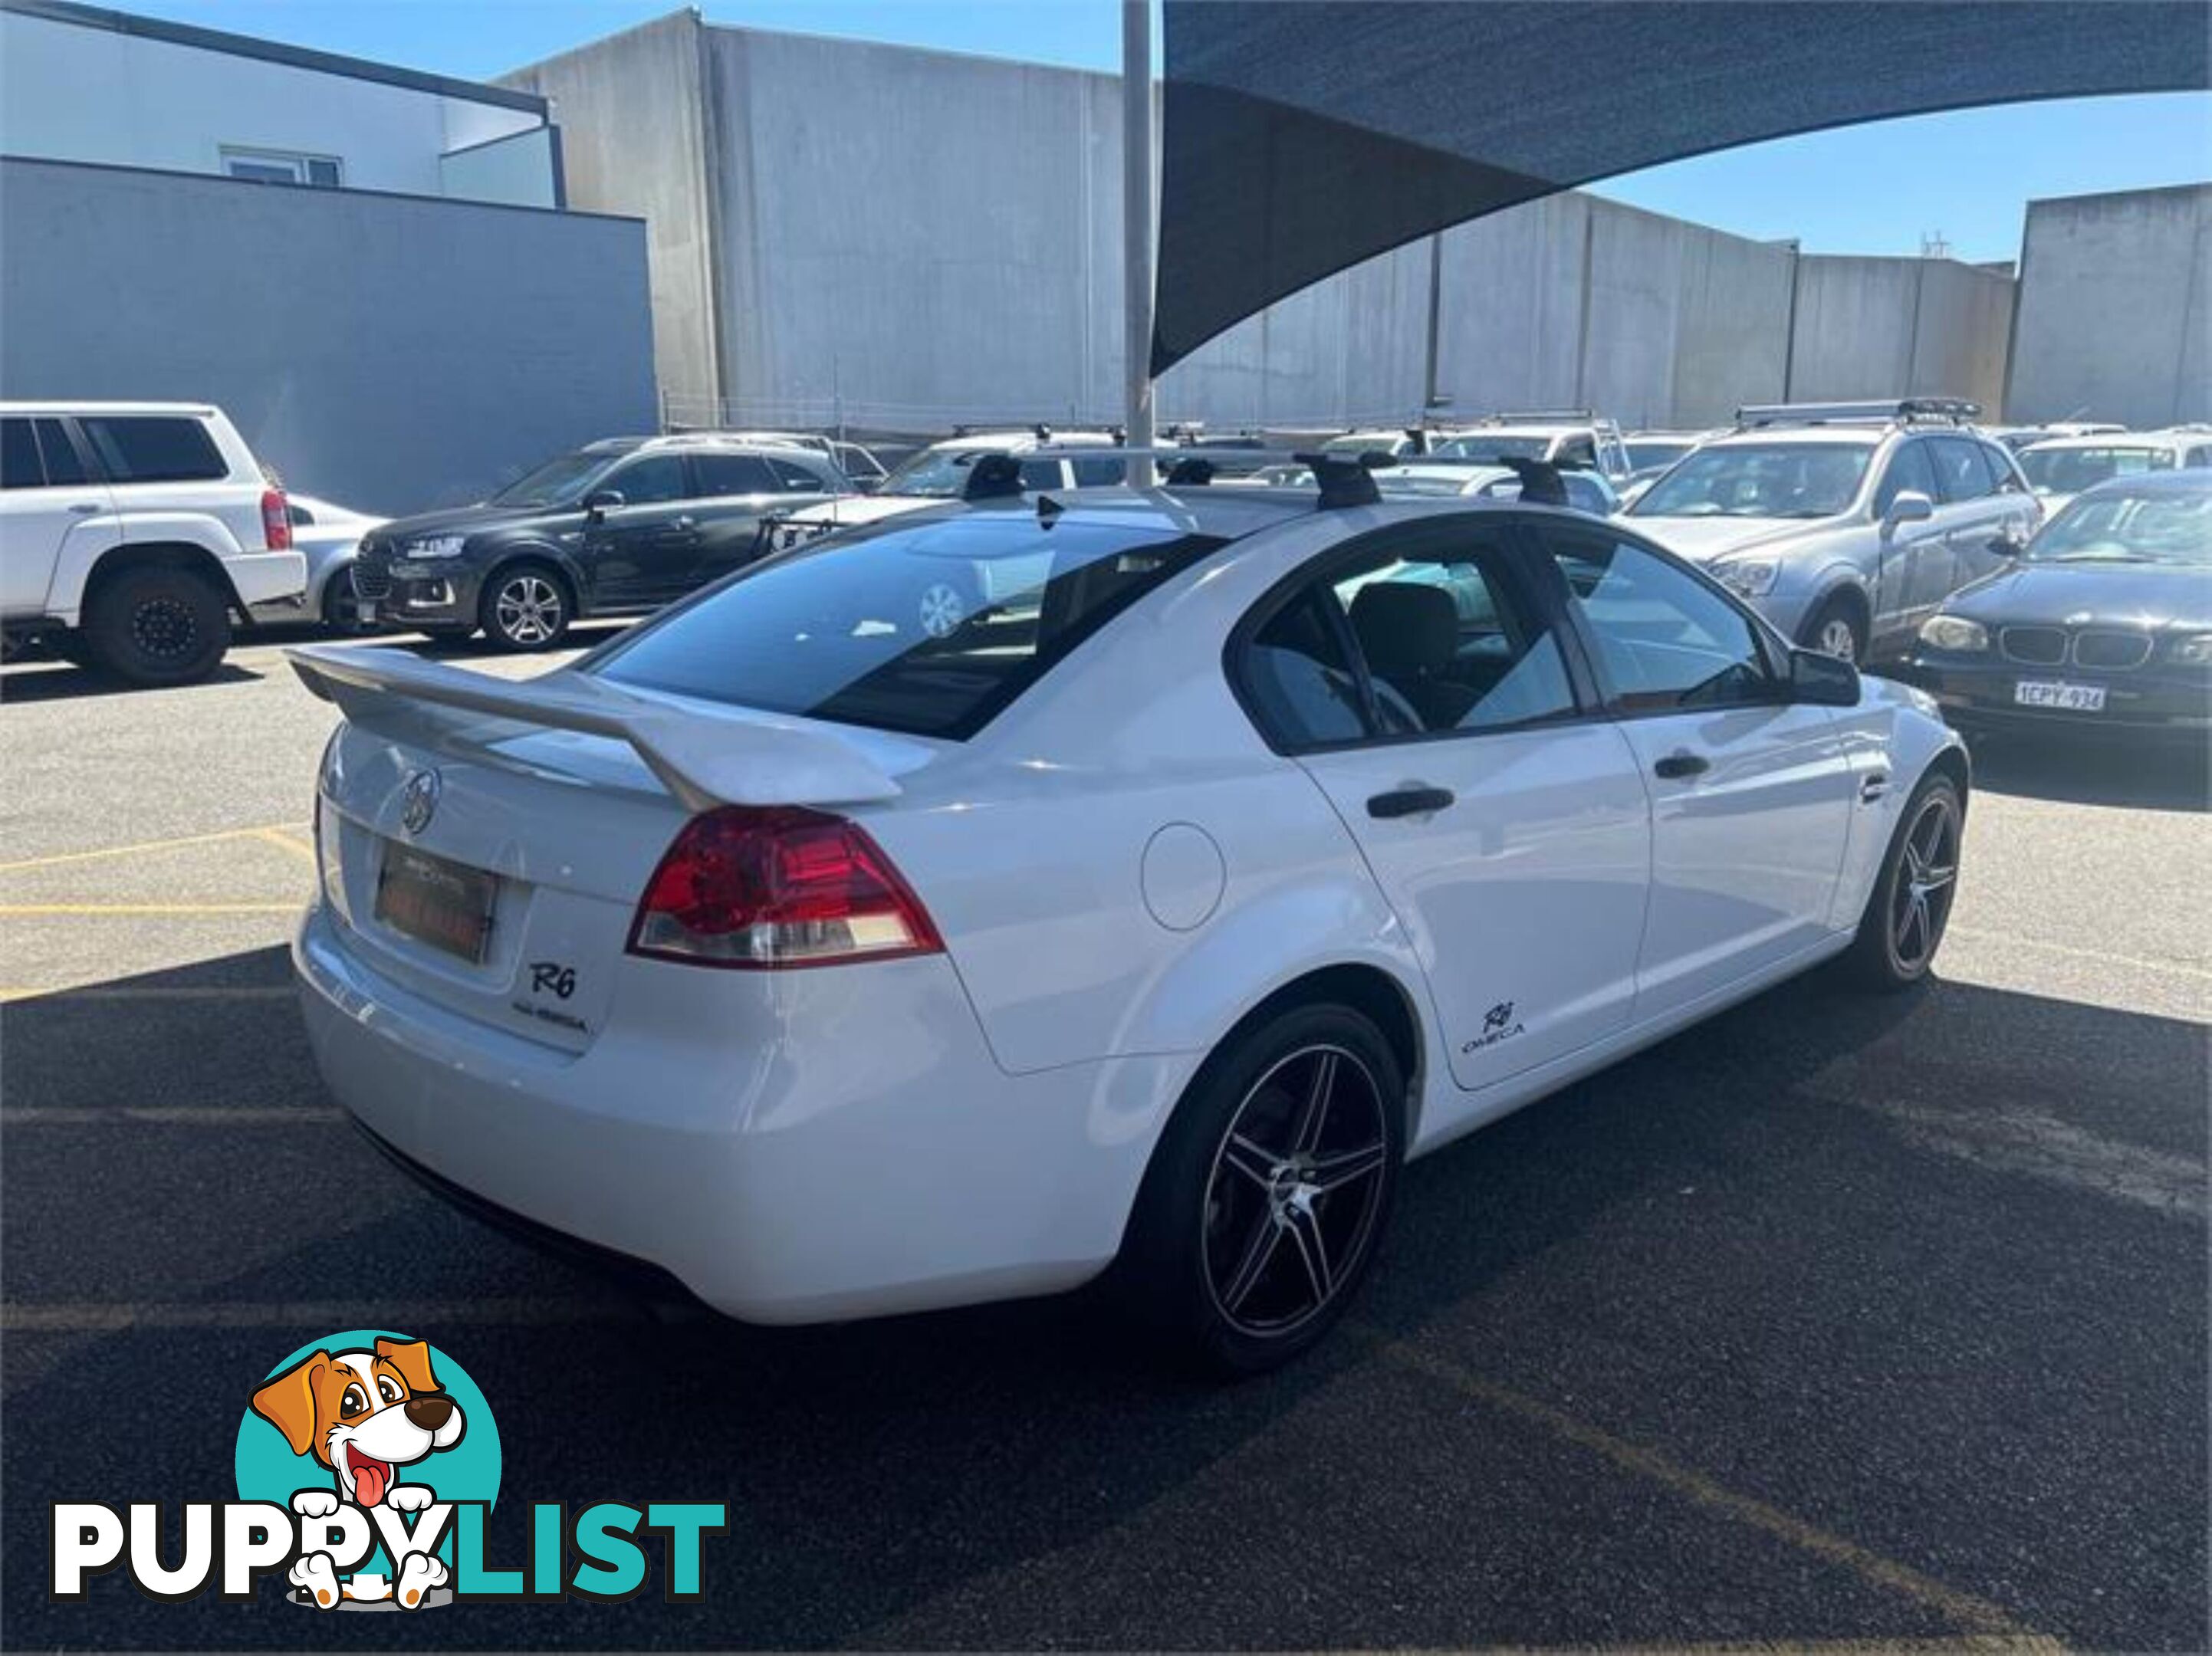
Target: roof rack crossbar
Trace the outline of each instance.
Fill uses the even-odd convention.
[[[1898,399],[1742,405],[1736,409],[1735,422],[1739,427],[1764,427],[1778,425],[1934,421],[1964,423],[1980,417],[1982,406],[1968,399],[1938,397],[1910,397]]]

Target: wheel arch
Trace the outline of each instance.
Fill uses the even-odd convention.
[[[155,541],[127,541],[112,547],[96,558],[85,575],[78,608],[80,615],[89,607],[103,587],[125,574],[145,567],[185,569],[209,581],[221,596],[227,609],[243,618],[246,610],[221,560],[204,545],[187,541],[159,540]]]
[[[1791,641],[1802,644],[1815,621],[1826,609],[1839,601],[1849,606],[1859,623],[1861,636],[1872,647],[1874,612],[1871,593],[1862,573],[1854,567],[1847,564],[1837,566],[1823,575],[1804,608],[1802,616]]]
[[[544,565],[559,576],[568,589],[574,619],[586,616],[591,594],[590,586],[580,564],[557,547],[544,542],[527,541],[499,547],[486,561],[477,582],[477,603],[495,583],[520,565]]]

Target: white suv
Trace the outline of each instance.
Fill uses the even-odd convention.
[[[1429,437],[1428,452],[1438,458],[1492,464],[1515,458],[1541,460],[1601,473],[1616,490],[1628,487],[1636,470],[1616,421],[1598,417],[1589,409],[1498,414]]]
[[[307,579],[304,556],[293,548],[287,502],[222,412],[204,404],[0,403],[0,628],[10,653],[38,634],[68,634],[93,664],[134,684],[180,683],[207,676],[224,657],[234,617],[258,606],[300,602]]]

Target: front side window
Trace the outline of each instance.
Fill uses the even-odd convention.
[[[1820,519],[1845,513],[1856,499],[1874,452],[1873,444],[1781,440],[1711,446],[1691,453],[1655,482],[1630,511],[1636,517],[1715,517]]]
[[[626,507],[665,503],[686,498],[690,491],[682,456],[666,453],[645,457],[619,469],[607,478],[604,486],[622,494]]]
[[[111,479],[118,483],[219,480],[228,476],[228,467],[199,420],[183,416],[112,416],[84,417],[81,425]]]
[[[699,494],[709,498],[778,492],[781,487],[780,479],[763,459],[755,455],[702,452],[694,456],[693,463],[699,476]]]
[[[1995,483],[1979,444],[1962,435],[1931,438],[1925,446],[1932,449],[1941,500],[1954,503],[1984,498],[1994,492]]]
[[[1642,547],[1609,537],[1571,535],[1547,527],[1545,539],[1567,581],[1573,602],[1595,645],[1598,662],[1613,704],[1623,713],[1641,713],[1770,701],[1770,673],[1755,626],[1744,614],[1711,585]]]
[[[933,737],[966,740],[1116,615],[1221,545],[1218,537],[1166,536],[1146,525],[1012,514],[967,515],[918,523],[898,518],[762,563],[708,596],[634,630],[587,670],[615,682],[748,707]]]
[[[1352,741],[1495,731],[1572,714],[1577,709],[1558,640],[1515,599],[1503,573],[1506,556],[1493,525],[1450,523],[1395,535],[1348,567],[1340,562],[1275,612],[1247,645],[1238,670],[1253,708],[1277,746],[1294,749]]]
[[[1931,502],[1940,498],[1936,476],[1926,441],[1912,440],[1902,444],[1892,457],[1875,495],[1875,510],[1877,518],[1886,516],[1899,494],[1914,491],[1926,496]]]
[[[11,490],[44,487],[45,478],[30,419],[10,417],[0,421],[0,488]]]

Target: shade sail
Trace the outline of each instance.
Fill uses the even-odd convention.
[[[1432,231],[1578,184],[1732,145],[1855,122],[1984,104],[2079,95],[2201,88],[2212,82],[2212,30],[2202,0],[1164,0],[1165,72],[1157,300],[1152,364],[1156,375],[1231,325],[1324,276]]]

